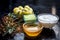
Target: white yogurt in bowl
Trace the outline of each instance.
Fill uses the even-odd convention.
[[[59,19],[59,17],[55,15],[49,14],[39,14],[38,16],[38,20],[41,24],[42,22],[42,25],[46,28],[52,27],[52,25],[57,23]]]

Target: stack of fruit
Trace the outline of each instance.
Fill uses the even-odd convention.
[[[21,28],[20,30],[21,24],[20,25],[21,21],[25,20],[23,21],[28,22],[35,22],[36,21],[36,17],[34,13],[32,8],[27,5],[23,8],[22,6],[15,7],[13,10],[13,13],[9,13],[8,15],[3,17],[2,20],[3,20],[3,24],[1,24],[5,27],[3,28],[5,33],[4,32],[4,36],[6,33],[10,33],[10,34],[14,32],[15,31],[16,32],[20,32]]]
[[[32,8],[27,5],[23,8],[22,6],[15,7],[13,10],[14,14],[18,15],[22,15],[33,14],[34,13]]]
[[[22,6],[21,6],[14,8],[13,12],[15,12],[13,13],[19,16],[19,17],[23,17],[24,21],[27,22],[31,22],[32,20],[32,22],[36,21],[36,17],[34,13],[32,8],[27,5],[23,8]]]

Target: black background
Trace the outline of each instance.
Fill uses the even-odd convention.
[[[13,8],[20,5],[24,6],[27,5],[31,6],[34,10],[35,14],[42,13],[51,13],[51,9],[52,5],[55,5],[57,9],[57,14],[60,18],[60,0],[0,0],[0,18],[4,16],[4,15],[10,13],[8,12],[12,12]]]

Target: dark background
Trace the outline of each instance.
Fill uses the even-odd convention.
[[[4,15],[7,15],[9,12],[12,12],[12,11],[14,7],[16,7],[22,5],[22,6],[28,5],[31,6],[34,9],[35,14],[39,14],[39,13],[51,13],[51,7],[52,7],[52,5],[55,5],[57,10],[57,15],[60,17],[60,0],[0,0],[0,20]],[[2,34],[0,34],[0,39],[2,39],[2,38],[8,38],[8,36],[11,36],[11,35],[7,34],[8,36],[7,37],[2,37]],[[51,31],[49,30],[48,33]],[[45,31],[44,33],[47,32],[44,30]],[[47,34],[49,36],[49,34]],[[5,39],[3,39],[3,40],[5,40]],[[6,40],[7,40],[7,39]]]
[[[55,5],[57,9],[57,14],[60,18],[60,0],[0,0],[0,18],[9,13],[10,12],[12,12],[13,8],[21,5],[23,6],[27,5],[31,6],[34,10],[35,14],[42,13],[51,13],[51,9],[52,5]]]

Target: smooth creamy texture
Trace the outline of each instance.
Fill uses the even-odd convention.
[[[44,23],[57,23],[58,19],[56,16],[50,15],[45,15],[47,14],[38,16],[38,21]]]

